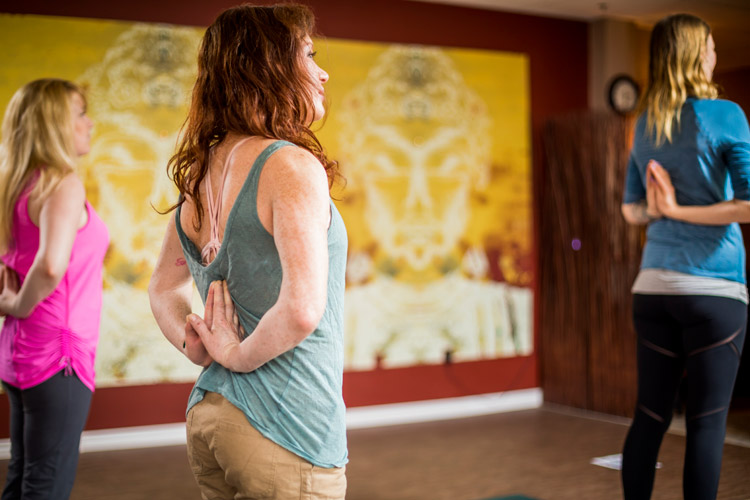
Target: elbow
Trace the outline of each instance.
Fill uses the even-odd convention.
[[[158,304],[158,299],[162,294],[162,289],[160,288],[160,284],[156,271],[152,276],[150,280],[147,288],[147,292],[149,300],[149,303],[153,312],[155,308]]]
[[[59,262],[52,259],[47,259],[42,261],[39,270],[41,278],[53,287],[57,286],[64,276],[67,270],[67,263]]]
[[[635,204],[621,204],[621,212],[623,217],[628,224],[633,225],[641,225],[648,221],[641,220],[637,215],[634,206]]]
[[[750,223],[750,201],[738,200],[734,200],[734,202],[738,207],[738,212],[737,222],[742,223]]]
[[[149,281],[149,283],[147,287],[147,292],[149,299],[150,302],[153,303],[154,298],[157,294],[157,290],[156,281],[154,278],[153,274]]]
[[[634,224],[631,211],[632,213],[631,207],[625,204],[621,205],[621,213],[623,217],[628,224]]]
[[[319,305],[309,304],[311,305],[301,306],[294,309],[290,316],[290,320],[294,329],[300,337],[304,338],[311,334],[318,326],[323,316],[325,305]]]

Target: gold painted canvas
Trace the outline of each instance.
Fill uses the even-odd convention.
[[[532,352],[531,188],[528,59],[522,54],[316,39],[319,64],[332,75],[326,87],[330,106],[329,117],[317,134],[331,157],[339,160],[347,183],[333,191],[350,236],[345,322],[346,369],[357,370],[443,362],[447,353],[456,361],[526,355]],[[146,289],[160,246],[166,220],[152,208],[169,206],[177,195],[164,169],[184,119],[195,72],[195,56],[203,29],[162,25],[34,16],[0,15],[0,41],[6,49],[0,55],[0,106],[5,107],[14,91],[29,80],[51,76],[72,79],[88,88],[89,113],[95,123],[91,153],[84,158],[81,167],[89,198],[111,231],[112,244],[106,260],[101,336],[97,360],[98,386],[192,380],[199,372],[162,337],[151,315]]]

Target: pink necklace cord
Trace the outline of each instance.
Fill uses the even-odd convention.
[[[219,238],[219,227],[224,186],[229,169],[228,166],[236,149],[251,137],[247,137],[237,142],[232,148],[223,166],[223,170],[220,185],[215,202],[213,196],[210,172],[205,175],[206,187],[206,197],[209,223],[210,227],[210,238],[207,244],[203,248],[201,252],[201,257],[203,265],[208,265],[214,260],[220,249],[221,245],[221,241]]]

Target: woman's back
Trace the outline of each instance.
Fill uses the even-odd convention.
[[[647,133],[645,116],[641,116],[636,127],[625,194],[625,204],[645,198],[648,162],[652,160],[659,162],[668,173],[675,188],[677,203],[681,205],[706,206],[735,198],[744,199],[750,198],[750,151],[746,148],[749,141],[747,121],[740,107],[730,101],[688,98],[681,110],[680,126],[675,132],[671,141],[657,146],[651,135]],[[745,283],[745,253],[739,226],[735,223],[724,225],[700,225],[669,218],[660,218],[650,223],[647,230],[647,244],[644,250],[642,268],[665,269],[693,275],[725,279]]]
[[[267,146],[274,142],[273,138],[245,137],[231,134],[211,150],[208,170],[206,175],[210,177],[211,195],[214,200],[219,199],[219,195],[223,192],[219,209],[219,240],[222,239],[227,219],[237,197],[256,159]],[[205,179],[201,182],[200,191],[202,196],[201,219],[202,223],[200,228],[196,231],[193,223],[195,219],[197,207],[188,197],[181,207],[180,224],[184,230],[185,234],[196,247],[202,250],[209,242],[211,238],[211,226],[209,219],[207,200],[207,183]],[[269,199],[261,192],[258,204],[265,208]],[[262,209],[261,221],[268,222],[270,213]],[[226,179],[222,184],[222,177],[226,167]]]
[[[204,301],[211,281],[227,280],[234,300],[242,307],[250,308],[247,312],[258,318],[276,301],[281,280],[281,268],[269,224],[263,224],[263,219],[270,219],[270,188],[260,190],[260,178],[264,168],[273,168],[272,155],[282,155],[281,149],[292,144],[286,142],[255,138],[238,137],[224,142],[212,150],[207,176],[212,176],[208,182],[204,179],[200,188],[203,204],[201,227],[196,231],[193,223],[197,206],[188,199],[177,211],[177,231],[192,275]],[[211,242],[211,226],[209,201],[219,200],[221,206],[215,207],[218,217],[218,246],[214,257],[207,263],[202,252]],[[249,325],[243,325],[247,331],[254,326],[251,318],[246,318]],[[255,294],[248,294],[249,283],[254,283]],[[212,189],[212,196],[207,195],[208,183]],[[264,298],[258,295],[257,290],[263,290]],[[226,168],[226,177],[222,185],[222,178]],[[242,309],[237,313],[244,316]]]
[[[336,163],[329,159],[309,126],[324,116],[327,73],[316,64],[313,44],[314,14],[303,5],[284,4],[264,7],[244,5],[225,10],[206,30],[198,55],[198,75],[182,137],[168,168],[182,196],[168,225],[160,255],[148,290],[154,315],[166,338],[193,362],[205,367],[188,400],[188,454],[204,497],[344,498],[346,483],[343,467],[347,459],[343,395],[343,301],[347,244],[344,224],[330,198],[330,187],[338,172]],[[191,297],[194,282],[205,303],[204,319],[192,312]],[[190,227],[201,219],[198,231]]]
[[[640,118],[636,127],[632,152],[641,174],[645,178],[646,167],[650,159],[656,160],[667,169],[676,190],[677,203],[691,205],[707,205],[733,198],[735,192],[742,194],[750,192],[750,179],[747,174],[738,168],[738,155],[745,156],[744,162],[750,161],[749,152],[737,147],[750,139],[746,137],[747,121],[741,108],[733,102],[719,99],[698,99],[690,97],[682,107],[679,127],[674,134],[672,141],[657,145],[646,129],[645,115]],[[640,188],[628,186],[634,190]]]
[[[219,393],[241,410],[262,434],[315,464],[326,467],[341,466],[346,461],[345,410],[341,396],[343,357],[343,302],[347,239],[342,219],[331,202],[331,223],[328,230],[328,268],[326,308],[320,323],[312,334],[298,345],[249,373],[235,373],[215,363],[202,373],[191,396],[188,408],[200,401],[206,391]],[[229,166],[219,220],[221,244],[213,261],[203,265],[200,246],[210,242],[210,222],[205,215],[200,231],[195,232],[187,215],[193,204],[178,210],[177,232],[191,274],[204,301],[212,281],[226,281],[241,324],[250,336],[265,313],[277,302],[283,276],[281,263],[274,239],[262,221],[264,202],[268,204],[276,184],[270,180],[259,190],[265,169],[281,168],[285,154],[296,154],[296,146],[288,142],[249,139],[235,150],[236,157],[229,158]],[[218,193],[222,167],[229,154],[219,149],[210,164],[211,183]],[[259,146],[264,149],[253,157]]]
[[[94,390],[94,356],[99,334],[99,322],[102,297],[102,264],[109,241],[108,230],[90,204],[86,202],[64,277],[53,291],[37,305],[29,317],[22,319],[8,317],[4,323],[0,356],[4,360],[0,377],[7,381],[13,381],[22,389],[36,385],[64,367],[72,368],[89,390]],[[30,195],[35,178],[17,201],[13,216],[13,245],[1,259],[17,272],[22,285],[36,259],[40,244],[39,212],[42,203]]]

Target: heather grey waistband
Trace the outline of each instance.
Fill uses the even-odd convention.
[[[642,269],[638,274],[631,290],[633,293],[667,295],[701,295],[720,296],[739,300],[746,304],[748,303],[748,290],[744,284],[726,279],[697,276],[664,269]]]

